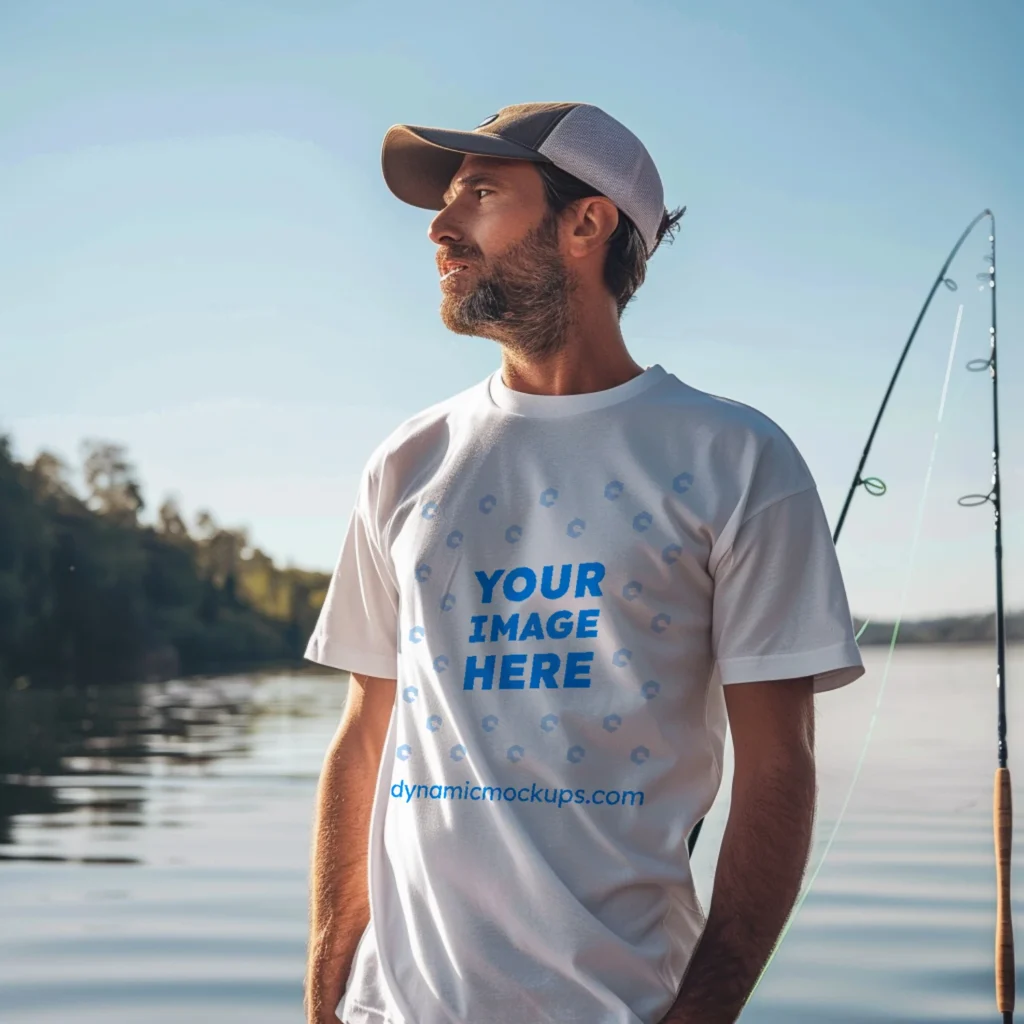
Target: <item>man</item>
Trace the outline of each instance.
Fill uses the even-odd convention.
[[[502,347],[500,372],[403,423],[371,456],[307,658],[352,673],[347,710],[326,757],[318,794],[307,998],[308,1020],[349,1024],[723,1024],[736,1019],[795,902],[808,854],[814,813],[813,694],[849,683],[863,673],[835,551],[812,476],[794,445],[775,423],[747,406],[699,392],[659,367],[634,362],[620,332],[621,313],[644,278],[646,261],[683,214],[664,209],[661,179],[645,147],[623,125],[592,105],[559,103],[508,106],[469,133],[396,125],[383,142],[383,176],[399,199],[432,210],[444,323],[454,332],[494,339]],[[707,917],[696,899],[686,837],[711,806],[720,785],[726,722],[736,748],[731,807]]]

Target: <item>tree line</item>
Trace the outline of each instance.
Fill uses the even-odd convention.
[[[905,622],[901,623],[898,638],[899,644],[980,643],[992,643],[995,639],[995,613],[981,615],[963,616],[950,616],[927,620]],[[860,638],[860,646],[890,645],[895,624],[891,622],[869,622]],[[1018,642],[1024,639],[1024,613],[1018,612],[1004,615],[1007,642]],[[855,620],[858,631],[863,623]]]
[[[277,567],[270,557],[250,543],[246,530],[221,527],[209,511],[199,511],[190,530],[173,498],[165,499],[150,526],[139,519],[146,506],[138,476],[123,447],[106,441],[83,441],[81,473],[85,494],[78,494],[71,482],[71,468],[54,453],[43,451],[29,464],[14,459],[9,436],[0,435],[0,687],[94,685],[230,672],[274,665],[298,665],[329,585],[329,574]],[[986,642],[994,636],[993,615],[903,623],[899,637],[901,643]],[[863,646],[890,643],[892,624],[871,622],[860,641]],[[1009,640],[1024,640],[1024,613],[1006,616]]]
[[[14,459],[9,436],[0,435],[0,687],[94,685],[239,671],[262,666],[299,664],[330,581],[328,574],[277,567],[269,556],[251,544],[245,530],[221,527],[208,510],[199,513],[190,529],[172,497],[162,502],[151,525],[139,520],[146,506],[138,476],[123,447],[103,441],[85,441],[82,446],[83,495],[71,484],[71,468],[55,454],[43,450],[30,464]]]

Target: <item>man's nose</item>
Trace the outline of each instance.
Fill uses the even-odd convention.
[[[462,233],[458,226],[455,218],[450,207],[446,207],[437,214],[430,224],[428,231],[428,238],[437,245],[448,244],[459,244],[462,240]]]

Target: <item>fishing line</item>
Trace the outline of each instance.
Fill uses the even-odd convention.
[[[928,465],[920,497],[908,564],[897,617],[895,621],[880,685],[865,738],[841,808],[817,865],[800,895],[772,951],[750,993],[749,1002],[769,967],[817,878],[836,837],[851,800],[864,764],[876,724],[890,670],[912,580],[917,550],[923,526],[923,519],[934,466],[964,306],[961,304],[958,309],[937,416]],[[858,640],[867,625],[866,621],[858,634]]]

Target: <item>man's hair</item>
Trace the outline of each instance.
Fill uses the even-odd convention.
[[[647,261],[665,237],[672,242],[680,221],[686,210],[685,206],[665,213],[658,230],[654,249],[647,255],[642,237],[632,221],[620,210],[619,223],[610,238],[604,268],[604,278],[606,286],[615,299],[620,318],[646,276]],[[583,182],[572,175],[549,163],[537,163],[537,168],[542,178],[549,207],[556,216],[577,200],[602,195],[601,191]]]

